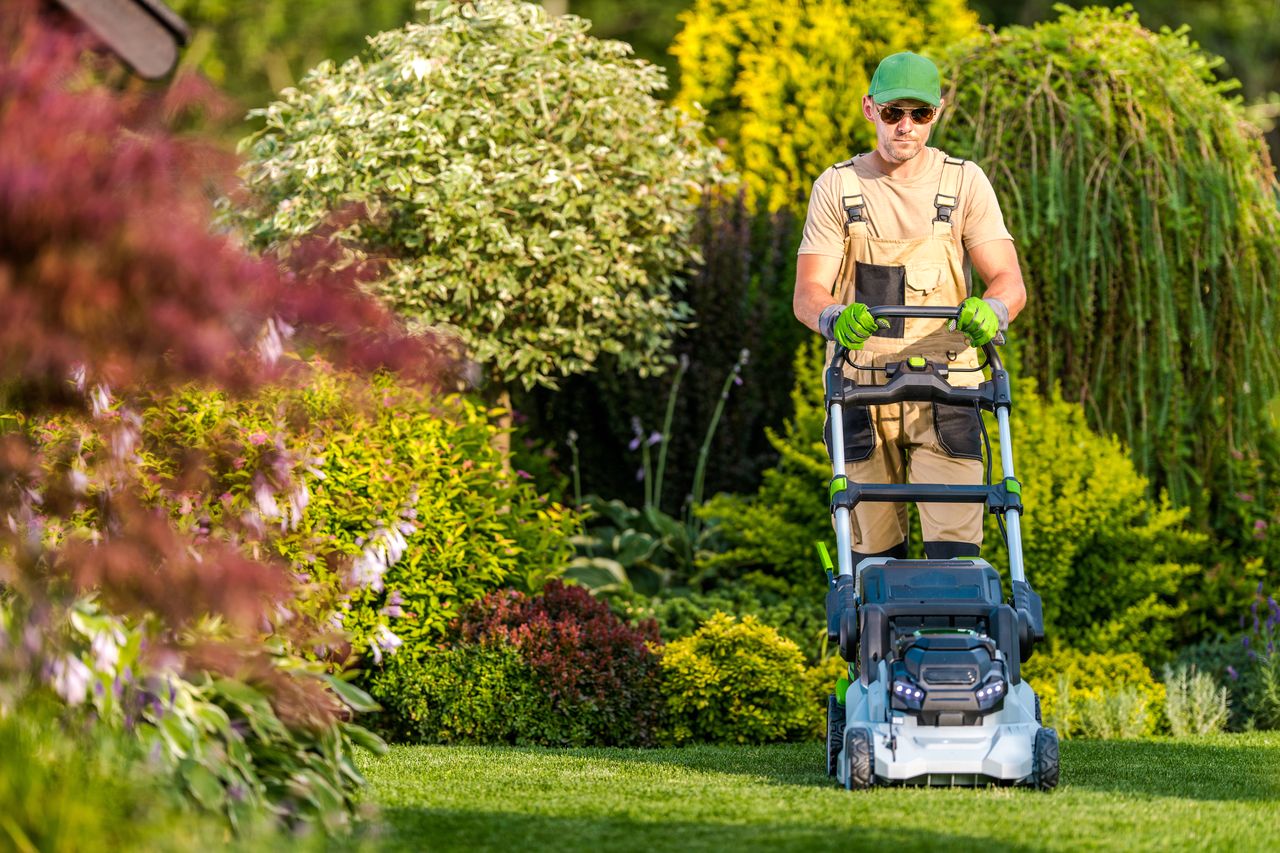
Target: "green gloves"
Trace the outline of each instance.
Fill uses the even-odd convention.
[[[970,296],[961,303],[958,317],[950,323],[949,328],[954,331],[958,330],[967,338],[970,345],[974,347],[981,347],[993,339],[999,331],[1000,320],[992,306],[982,299]]]
[[[877,319],[872,316],[867,306],[862,303],[853,303],[847,306],[830,306],[819,319],[819,326],[825,336],[848,349],[860,350],[868,338],[881,328],[888,328],[889,322],[883,318]]]

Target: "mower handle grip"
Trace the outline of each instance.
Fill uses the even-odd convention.
[[[959,320],[960,306],[953,307],[945,306],[920,306],[882,305],[880,306],[867,306],[872,318],[905,318]],[[1002,368],[1002,362],[995,348],[1006,343],[1004,332],[998,332],[996,336],[981,348],[986,355],[988,363],[998,369]],[[848,349],[836,343],[836,357],[843,359],[847,355]]]

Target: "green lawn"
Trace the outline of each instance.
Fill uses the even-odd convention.
[[[371,782],[369,798],[380,806],[380,818],[367,827],[373,846],[385,849],[718,850],[764,849],[999,850],[1145,849],[1280,850],[1280,732],[1154,742],[1069,741],[1062,745],[1062,783],[1056,791],[883,788],[854,793],[835,786],[825,775],[820,743],[749,748],[709,747],[663,750],[562,750],[503,748],[396,747],[385,757],[364,762]]]

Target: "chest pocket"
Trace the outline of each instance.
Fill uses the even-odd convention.
[[[944,282],[948,282],[950,273],[946,264],[933,262],[917,263],[908,262],[905,267],[905,290],[906,304],[915,306],[949,304],[950,288],[943,287]]]

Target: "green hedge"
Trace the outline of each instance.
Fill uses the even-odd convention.
[[[507,743],[552,746],[652,746],[658,741],[663,712],[656,628],[651,622],[630,626],[584,589],[551,581],[539,595],[528,596],[513,590],[499,590],[465,608],[438,650],[398,655],[373,672],[371,691],[383,704],[382,727],[393,739],[429,743]]]

